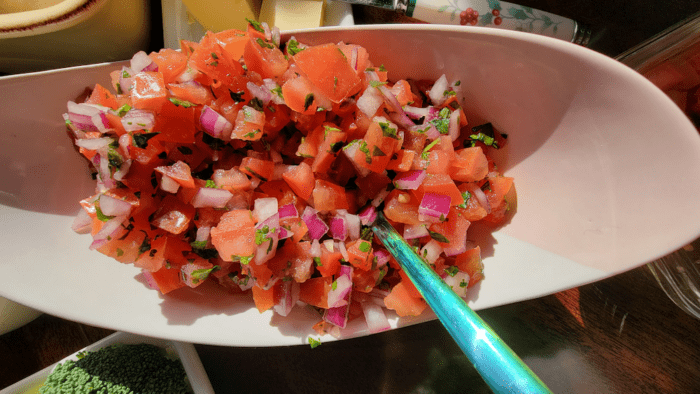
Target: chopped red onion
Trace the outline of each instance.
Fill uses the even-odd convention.
[[[373,117],[384,102],[384,99],[380,92],[377,89],[367,88],[363,93],[357,100],[357,107],[368,117]]]
[[[428,192],[426,192],[423,196],[418,211],[419,215],[422,215],[434,218],[439,218],[446,217],[449,213],[451,201],[451,196]]]
[[[158,71],[158,67],[156,63],[149,57],[147,53],[143,51],[138,51],[140,52],[135,53],[130,62],[131,68],[135,73],[143,71],[149,72]]]
[[[258,246],[255,255],[255,263],[259,265],[266,262],[275,256],[277,249],[279,237],[278,231],[279,227],[279,215],[277,214],[275,209],[275,213],[256,225],[256,244],[258,241],[258,235],[260,231],[262,235],[261,243]],[[275,200],[275,207],[276,209],[276,198]]]
[[[446,274],[443,278],[443,280],[447,285],[451,287],[454,292],[462,298],[466,297],[467,293],[467,286],[471,277],[466,273],[461,271],[457,271],[454,275],[450,274]]]
[[[330,252],[333,252],[335,249],[335,241],[331,239],[326,239],[323,243],[324,247]]]
[[[358,48],[357,46],[353,46],[349,63],[353,70],[357,71],[358,67]]]
[[[351,240],[355,240],[360,238],[361,232],[361,221],[359,216],[357,215],[347,213],[345,216],[348,238]]]
[[[272,94],[269,89],[265,87],[257,85],[254,83],[249,81],[246,86],[249,92],[256,98],[262,101],[263,105],[267,105],[272,99]]]
[[[451,114],[449,120],[449,125],[448,129],[449,131],[449,135],[452,141],[456,141],[459,137],[460,133],[460,110],[454,110]]]
[[[425,117],[426,118],[429,116],[431,107],[425,107],[425,108],[410,106],[408,105],[404,107],[404,111],[409,118],[413,119],[418,120]]]
[[[155,123],[155,116],[151,111],[136,109],[130,109],[121,119],[122,125],[127,132],[140,131],[150,132],[153,128]]]
[[[191,81],[195,79],[199,73],[200,72],[193,68],[188,66],[176,79],[176,82],[181,83]]]
[[[481,188],[477,184],[473,183],[466,183],[466,187],[470,194],[475,197],[481,206],[485,209],[487,213],[491,213],[492,208],[487,197]]]
[[[233,195],[229,190],[203,187],[197,191],[197,192],[191,201],[192,206],[196,208],[210,207],[215,208],[224,208]]]
[[[360,140],[355,140],[345,146],[342,151],[350,161],[357,172],[361,177],[365,177],[369,174],[371,170],[365,167],[361,166],[356,163],[355,158],[357,152],[360,146]]]
[[[330,291],[328,295],[328,301],[329,307],[324,313],[323,319],[328,322],[338,327],[345,328],[348,320],[350,305],[350,301],[352,294],[352,275],[353,269],[351,266],[341,265],[339,276],[335,283],[335,289]]]
[[[267,197],[263,198],[257,198],[254,203],[254,207],[253,214],[258,222],[262,222],[274,215],[278,213],[278,202],[276,198],[272,197]]]
[[[347,225],[345,217],[341,215],[337,215],[332,217],[330,221],[330,232],[333,238],[340,241],[345,241],[348,235]]]
[[[126,216],[131,212],[132,206],[129,202],[124,201],[105,194],[101,194],[98,200],[100,209],[103,214],[107,216]]]
[[[460,245],[456,244],[452,242],[443,248],[443,252],[447,257],[454,256],[458,255],[467,251],[467,244],[465,239],[465,242]]]
[[[439,257],[443,250],[440,244],[436,240],[432,239],[427,243],[425,244],[421,250],[421,255],[429,264],[433,264]]]
[[[279,240],[286,239],[291,237],[295,234],[283,227],[279,227],[278,232],[279,236],[278,237]]]
[[[308,205],[302,213],[302,219],[307,226],[309,235],[312,239],[319,239],[328,232],[329,228],[326,223],[322,220],[315,209]]]
[[[201,226],[203,227],[198,227],[197,230],[196,234],[195,241],[200,242],[204,242],[209,240],[210,233],[211,229],[211,226]]]
[[[117,216],[108,220],[104,223],[100,229],[92,238],[96,241],[103,240],[107,240],[107,237],[118,231],[122,228],[122,224],[128,219],[128,216]]]
[[[361,224],[366,226],[371,225],[375,221],[377,216],[376,207],[372,205],[369,205],[364,208],[363,208],[359,214],[360,220],[361,220]]]
[[[373,302],[370,301],[366,302],[362,302],[361,305],[366,322],[370,333],[377,333],[385,331],[390,329],[391,327],[387,318],[385,314],[382,306],[378,305]]]
[[[416,190],[421,185],[427,174],[426,170],[416,170],[403,173],[399,173],[394,179],[394,184],[397,189],[406,190]]]
[[[429,92],[428,95],[431,100],[433,105],[437,106],[441,106],[446,100],[445,91],[448,90],[448,82],[446,77],[444,74],[436,80],[433,86]]]
[[[166,192],[172,193],[174,194],[178,192],[180,185],[179,183],[167,175],[163,174],[161,180],[160,185],[160,189]]]
[[[376,257],[377,261],[377,267],[381,268],[389,262],[391,258],[391,256],[389,252],[383,249],[376,249],[374,252],[374,257]]]
[[[351,277],[341,274],[334,282],[331,289],[327,295],[328,307],[333,308],[342,306],[347,305],[348,302],[346,298],[350,293],[352,288],[352,281]]]
[[[346,246],[344,242],[338,242],[337,244],[339,251],[340,251],[342,256],[346,261],[350,261],[349,254],[347,251],[347,250]]]
[[[120,71],[119,82],[119,88],[122,93],[127,93],[132,87],[133,75],[137,73],[132,69],[128,67],[124,66]]]
[[[276,81],[272,79],[267,78],[263,80],[264,85],[267,89],[267,90],[271,92],[271,101],[276,104],[281,105],[286,103],[280,93],[275,92],[280,92],[281,87]]]
[[[79,234],[85,234],[90,233],[92,226],[92,219],[85,209],[80,209],[79,213],[75,217],[71,227],[73,231]]]
[[[205,105],[202,110],[200,118],[200,122],[205,132],[216,138],[224,140],[229,140],[234,126],[224,117],[208,106]]]
[[[311,244],[310,250],[309,251],[309,255],[312,257],[320,257],[321,255],[321,247],[320,243],[318,239],[314,239]]]
[[[426,224],[416,224],[414,225],[408,225],[404,226],[403,238],[407,240],[419,238],[429,235],[429,233]]]
[[[150,289],[159,290],[158,284],[153,276],[152,272],[151,272],[146,269],[142,269],[141,271],[146,282]]]
[[[386,188],[382,190],[373,198],[373,199],[371,203],[372,206],[377,207],[383,202],[385,198],[389,195],[390,191]]]
[[[379,84],[377,88],[384,97],[385,101],[389,106],[396,114],[393,116],[398,125],[402,126],[403,128],[407,128],[411,127],[415,125],[405,113],[401,105],[396,98],[392,92],[383,84]],[[378,82],[379,80],[378,76],[375,71],[366,71],[367,74],[370,81]]]
[[[296,218],[300,216],[296,207],[293,203],[289,203],[279,208],[278,213],[279,211],[280,219],[289,218]]]
[[[94,104],[89,104],[85,103],[77,104],[75,102],[69,101],[67,104],[68,114],[68,118],[74,127],[83,131],[97,131],[101,133],[105,133],[110,129],[110,125],[106,115],[109,109],[109,108]]]
[[[93,138],[77,139],[75,142],[76,146],[82,147],[82,148],[90,150],[97,150],[106,147],[114,141],[112,138],[106,137],[102,137],[100,138]]]
[[[288,316],[291,311],[296,304],[299,298],[299,290],[300,288],[298,282],[291,280],[293,281],[283,281],[281,287],[282,295],[279,300],[277,304],[273,306],[273,310],[277,313],[282,316]]]
[[[367,294],[372,297],[370,298],[377,299],[377,300],[378,301],[372,300],[376,302],[379,301],[380,305],[384,305],[384,298],[390,294],[390,291],[379,289],[381,288],[375,287]]]

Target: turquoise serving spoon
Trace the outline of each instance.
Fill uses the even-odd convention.
[[[371,227],[374,233],[398,262],[431,308],[489,386],[496,393],[552,393],[545,385],[530,369],[480,317],[420,258],[379,211],[377,217]]]

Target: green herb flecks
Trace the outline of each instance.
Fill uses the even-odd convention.
[[[428,232],[431,238],[439,242],[444,243],[449,243],[449,240],[443,235],[439,233],[429,230],[428,231]]]
[[[195,106],[196,106],[196,104],[183,100],[172,97],[171,96],[168,100],[176,106],[185,108],[189,108]]]
[[[159,132],[154,132],[150,133],[132,134],[132,141],[134,146],[141,149],[146,149],[148,146],[148,141],[159,134]]]

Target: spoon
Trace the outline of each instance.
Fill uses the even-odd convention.
[[[552,393],[545,385],[530,369],[480,317],[420,258],[385,218],[382,212],[378,212],[377,217],[371,227],[374,233],[402,267],[425,300],[489,386],[496,393]]]

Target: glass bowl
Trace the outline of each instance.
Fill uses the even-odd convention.
[[[645,76],[667,94],[689,117],[700,130],[700,12],[641,44],[618,56],[618,60],[636,70]],[[675,304],[691,315],[700,318],[700,238],[677,251],[647,265],[661,287]]]

